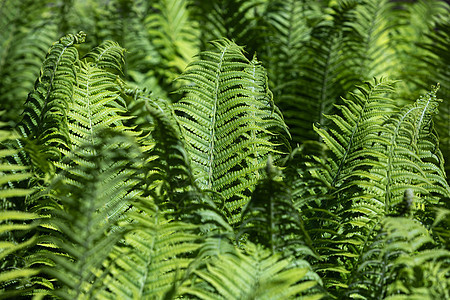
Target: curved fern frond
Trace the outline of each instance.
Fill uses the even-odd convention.
[[[200,54],[200,59],[193,62],[186,72],[180,78],[190,82],[179,90],[187,94],[175,107],[178,119],[183,129],[188,151],[192,161],[196,178],[201,188],[205,188],[222,194],[227,202],[226,207],[233,215],[232,224],[239,220],[240,209],[247,201],[250,193],[257,181],[256,173],[265,165],[262,159],[275,150],[276,146],[272,141],[276,134],[265,128],[271,122],[278,123],[277,128],[285,128],[285,124],[280,122],[280,116],[271,118],[271,113],[262,111],[260,107],[267,104],[267,99],[263,96],[268,93],[266,86],[258,87],[262,82],[249,72],[252,65],[243,54],[241,48],[234,43],[226,40],[214,42],[217,52],[207,51]],[[256,160],[256,165],[248,162]]]
[[[325,144],[317,142],[310,141],[304,143],[293,151],[284,164],[284,174],[283,182],[290,187],[293,206],[301,218],[303,229],[309,237],[312,245],[309,247],[315,251],[316,257],[311,257],[310,262],[315,272],[320,275],[324,286],[331,295],[335,295],[344,285],[343,283],[349,272],[344,262],[356,256],[352,250],[358,248],[362,244],[361,240],[341,230],[342,217],[338,214],[341,204],[333,193],[335,189],[323,178],[316,174],[325,170],[329,170],[326,160]]]
[[[72,101],[73,91],[77,78],[74,64],[78,59],[78,52],[75,45],[84,41],[86,35],[82,31],[76,35],[70,34],[63,37],[51,47],[43,64],[40,75],[35,84],[35,88],[29,95],[25,105],[22,121],[18,124],[18,128],[22,135],[42,146],[43,155],[54,161],[59,159],[61,155],[61,149],[70,147],[67,124],[67,118],[69,106]]]
[[[235,252],[217,256],[208,263],[205,269],[194,271],[195,275],[187,285],[183,286],[182,291],[186,294],[190,295],[203,299],[288,299],[298,297],[302,299],[321,299],[324,295],[314,289],[319,283],[309,277],[310,267],[306,261],[298,260],[294,262],[289,259],[283,259],[277,254],[273,254],[268,250],[248,242],[245,247],[245,253],[237,250]]]
[[[166,216],[192,223],[205,225],[211,221],[221,226],[225,223],[221,218],[222,212],[218,209],[223,207],[223,201],[217,206],[195,183],[187,152],[182,141],[181,132],[172,109],[167,102],[160,100],[156,101],[149,98],[143,92],[136,99],[143,107],[139,114],[146,117],[147,124],[152,124],[153,126],[148,139],[153,142],[146,154],[147,160],[144,166],[145,177],[143,190],[145,195],[151,196],[158,207],[166,212]],[[209,218],[204,215],[208,212]]]
[[[132,189],[133,176],[137,176],[137,169],[142,162],[141,151],[131,138],[116,131],[106,130],[98,133],[97,142],[94,146],[90,143],[80,146],[73,155],[78,159],[88,162],[87,164],[80,164],[66,171],[72,173],[71,178],[67,178],[63,172],[56,177],[50,186],[48,196],[60,203],[60,207],[49,211],[50,217],[44,226],[50,230],[48,234],[42,237],[40,245],[47,249],[42,255],[53,261],[53,265],[45,267],[43,271],[47,274],[57,279],[56,289],[50,293],[64,299],[88,299],[93,296],[96,290],[106,274],[111,263],[108,258],[114,246],[122,237],[126,228],[117,226],[118,219],[123,218],[122,207],[130,205],[132,199],[140,195]],[[75,179],[73,174],[78,174]]]
[[[122,81],[120,77],[110,72],[110,69],[120,73],[122,69],[124,49],[116,43],[108,41],[93,50],[93,51],[86,56],[95,60],[93,62],[85,61],[80,61],[76,67],[77,75],[77,84],[74,88],[73,102],[71,103],[67,121],[69,129],[69,134],[71,143],[71,147],[75,148],[83,144],[96,144],[95,139],[97,132],[105,128],[114,128],[118,130],[126,130],[121,122],[128,118],[121,115],[125,110],[126,103],[121,93]]]
[[[123,74],[124,57],[125,49],[121,47],[118,43],[108,40],[96,47],[91,51],[84,56],[93,60],[96,68],[112,71],[114,73]]]
[[[405,299],[406,295],[415,296],[421,292],[420,285],[431,284],[434,288],[427,288],[427,294],[421,294],[427,299],[439,298],[444,297],[449,291],[442,288],[450,282],[443,278],[443,274],[448,271],[448,260],[450,252],[446,250],[434,248],[426,250],[423,248],[433,242],[427,230],[417,221],[404,218],[388,218],[383,221],[381,230],[370,245],[362,251],[349,282],[349,289],[345,296],[354,299],[372,299],[376,298],[389,299]],[[433,277],[427,277],[416,272],[425,272]],[[419,271],[418,266],[423,265],[427,266]],[[442,283],[437,280],[443,279]]]
[[[170,299],[178,294],[176,286],[181,284],[189,265],[193,260],[191,254],[201,246],[198,236],[195,232],[198,226],[192,224],[167,220],[157,206],[148,199],[142,199],[132,203],[141,212],[135,212],[129,215],[134,221],[132,228],[124,237],[124,246],[115,248],[111,255],[115,265],[105,279],[105,289],[98,294],[101,299]]]
[[[352,173],[355,167],[355,159],[359,158],[353,154],[361,148],[366,149],[373,142],[376,137],[368,136],[368,132],[371,132],[385,121],[386,115],[391,114],[396,108],[392,100],[384,96],[394,91],[393,82],[385,79],[374,79],[373,83],[371,82],[366,82],[366,86],[358,86],[360,93],[351,94],[355,100],[343,99],[343,105],[336,105],[337,109],[341,111],[341,116],[337,115],[325,116],[333,122],[333,127],[328,130],[316,127],[315,129],[335,156],[327,160],[329,161],[331,172],[324,175],[325,179],[329,182],[332,187],[340,188],[345,178]]]
[[[429,204],[437,204],[440,198],[449,196],[450,189],[445,181],[444,162],[439,146],[432,119],[436,113],[440,100],[436,98],[437,87],[420,98],[413,104],[406,106],[397,114],[393,116],[381,127],[380,138],[378,145],[372,148],[385,153],[385,157],[379,157],[380,166],[375,166],[370,172],[371,176],[382,179],[374,182],[376,188],[380,189],[386,212],[390,211],[395,204],[400,203],[405,189],[409,188],[417,195],[419,200]]]

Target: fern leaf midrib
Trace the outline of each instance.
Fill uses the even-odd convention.
[[[416,130],[414,136],[414,140],[417,141],[420,129],[421,129],[421,125],[426,112],[429,105],[431,102],[432,98],[429,94],[427,101],[427,102],[423,109],[419,119],[418,122],[418,127],[417,125]]]
[[[401,124],[402,124],[404,119],[413,111],[420,108],[416,107],[413,107],[402,116],[397,125],[391,139],[388,152],[388,156],[386,174],[386,180],[387,180],[385,188],[385,211],[387,214],[390,210],[391,202],[391,191],[390,186],[391,188],[392,170],[392,166],[394,158],[394,151],[396,144],[396,139],[400,129]]]
[[[211,118],[212,118],[210,126],[210,144],[209,151],[208,156],[209,154],[208,169],[208,183],[207,185],[209,189],[211,189],[214,178],[213,179],[214,173],[214,158],[215,136],[216,116],[218,105],[218,100],[220,79],[220,75],[223,62],[225,54],[229,46],[225,45],[221,53],[216,72],[216,77],[213,95],[213,101],[212,114]]]

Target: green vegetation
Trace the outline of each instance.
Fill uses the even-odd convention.
[[[0,299],[450,299],[450,185],[446,174],[450,169],[450,8],[445,1],[332,0],[328,1],[302,0],[107,0],[100,1],[0,0]]]

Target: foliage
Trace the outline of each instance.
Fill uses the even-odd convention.
[[[390,299],[449,299],[450,191],[447,175],[449,168],[449,24],[449,5],[444,1],[337,0],[333,1],[293,0],[198,1],[194,0],[28,1],[0,0],[0,299]]]

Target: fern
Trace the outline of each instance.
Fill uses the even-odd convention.
[[[130,215],[135,221],[131,230],[125,237],[125,245],[115,249],[111,254],[111,258],[116,266],[105,279],[106,289],[99,294],[100,299],[127,299],[160,298],[171,293],[172,285],[176,284],[183,276],[193,259],[189,258],[189,254],[198,249],[201,245],[198,241],[198,237],[195,233],[196,225],[170,221],[165,218],[154,204],[148,199],[143,199],[133,204],[141,211]]]
[[[158,10],[160,14],[149,14],[145,20],[149,36],[162,58],[159,68],[164,73],[159,75],[166,81],[166,85],[168,84],[181,74],[198,50],[197,39],[199,32],[196,24],[193,20],[188,9],[188,1],[182,0],[162,0],[154,5],[153,9]]]
[[[76,80],[76,73],[73,65],[78,58],[78,53],[74,45],[83,42],[85,38],[85,34],[81,32],[77,35],[68,35],[62,38],[50,48],[46,59],[41,70],[41,74],[35,85],[35,89],[29,95],[24,110],[22,121],[18,124],[18,128],[22,135],[42,146],[43,156],[52,161],[58,160],[61,156],[60,149],[63,147],[69,147],[69,141],[67,123],[67,114],[68,106],[72,99],[73,90]]]
[[[265,42],[261,47],[261,56],[268,68],[271,84],[274,88],[274,100],[281,110],[286,119],[286,124],[288,125],[293,136],[293,144],[303,142],[303,138],[307,132],[311,132],[311,123],[306,115],[311,113],[314,108],[305,107],[299,98],[302,88],[299,80],[303,71],[300,65],[305,62],[306,54],[306,45],[310,37],[311,29],[308,24],[312,11],[304,1],[298,0],[292,0],[288,1],[273,1],[269,2],[260,17],[262,25],[259,25],[265,29],[260,35]],[[303,118],[308,119],[307,125],[299,124]],[[300,114],[301,118],[297,118]]]
[[[125,108],[125,101],[122,96],[121,91],[121,79],[113,72],[120,73],[123,60],[123,49],[115,43],[110,42],[106,42],[88,54],[84,61],[79,61],[76,68],[77,80],[77,86],[74,87],[73,96],[73,100],[70,106],[67,115],[67,122],[69,141],[69,147],[61,149],[61,153],[65,155],[64,159],[55,163],[59,170],[58,172],[65,172],[65,176],[75,181],[78,180],[79,171],[75,166],[89,167],[90,163],[83,158],[83,155],[91,155],[96,153],[91,153],[92,149],[88,148],[83,148],[85,144],[93,147],[98,144],[99,133],[108,128],[115,128],[113,129],[132,133],[122,124],[128,117],[124,116]],[[116,195],[119,197],[115,200],[122,208],[117,210],[126,210],[126,205],[120,201],[122,195]],[[76,152],[79,157],[70,154],[69,148]],[[130,181],[125,184],[134,184]]]
[[[276,182],[277,171],[269,158],[267,165],[267,179],[261,180],[256,187],[249,202],[243,211],[241,227],[239,235],[248,235],[248,240],[256,244],[263,245],[274,253],[280,252],[287,257],[291,256],[300,257],[307,255],[315,256],[311,239],[305,229],[300,213],[294,207],[292,200],[292,194],[288,187],[281,182]]]
[[[435,26],[437,29],[427,35],[429,41],[422,42],[418,45],[425,53],[423,56],[415,58],[420,62],[416,73],[424,74],[418,78],[423,80],[419,83],[424,89],[435,82],[430,82],[430,77],[435,81],[439,82],[441,87],[438,95],[444,99],[448,99],[450,92],[450,83],[448,80],[449,69],[448,65],[450,58],[446,50],[449,46],[450,24],[450,18],[443,17],[436,22]],[[449,117],[450,110],[448,101],[444,101],[440,106],[441,113],[438,114],[436,118],[436,128],[439,134],[441,147],[444,157],[449,157],[450,139],[448,134],[450,126],[450,121]],[[433,75],[428,73],[428,68],[424,66],[431,66]],[[448,159],[445,167],[448,174],[449,168]],[[447,5],[447,11],[450,9]]]
[[[271,140],[273,136],[264,126],[270,122],[275,122],[276,126],[283,129],[284,125],[279,118],[271,120],[270,113],[264,113],[256,108],[261,107],[260,101],[267,105],[267,99],[261,96],[261,90],[267,94],[266,86],[259,87],[262,81],[245,71],[252,66],[238,46],[231,42],[225,40],[213,43],[218,51],[214,52],[207,51],[202,53],[199,60],[195,61],[181,78],[192,83],[181,88],[180,91],[188,93],[175,107],[194,167],[195,175],[200,187],[221,193],[227,202],[226,209],[234,215],[230,220],[233,224],[239,220],[240,208],[247,202],[249,194],[258,179],[253,176],[263,165],[262,160],[256,157],[263,157],[270,153],[275,145]],[[248,164],[248,158],[258,159],[257,164]]]
[[[26,250],[37,243],[37,238],[29,233],[34,231],[38,224],[36,220],[40,217],[33,213],[23,211],[23,205],[18,201],[31,193],[31,189],[21,189],[14,186],[16,183],[30,178],[32,174],[29,172],[29,168],[15,164],[10,164],[8,160],[11,156],[17,155],[18,150],[11,148],[10,142],[18,138],[18,134],[4,128],[5,124],[1,123],[0,136],[0,142],[1,146],[0,155],[0,205],[1,209],[0,214],[0,285],[1,297],[11,297],[18,296],[28,289],[26,279],[30,277],[38,274],[38,270],[33,268],[27,261],[28,255]]]
[[[446,269],[446,261],[450,253],[446,250],[434,249],[418,251],[432,241],[427,231],[420,223],[404,218],[388,218],[383,221],[382,229],[371,244],[361,254],[357,269],[352,275],[347,296],[351,298],[366,299],[380,298],[393,299],[405,299],[406,295],[413,297],[423,296],[425,299],[444,298],[449,294],[445,288],[449,281],[442,276]],[[426,281],[442,280],[441,284],[433,285],[436,289],[428,289],[428,294],[422,294],[419,287],[424,285]],[[425,270],[418,271],[419,264],[426,264]],[[429,278],[424,274],[416,273],[426,271]],[[402,293],[403,297],[397,294]]]
[[[177,220],[181,220],[199,225],[208,223],[203,214],[206,210],[210,215],[211,221],[223,225],[224,221],[220,217],[222,213],[214,202],[210,200],[207,194],[200,190],[195,183],[192,171],[181,135],[181,131],[175,120],[174,114],[168,103],[161,100],[154,100],[141,91],[135,91],[136,104],[142,107],[138,114],[146,119],[146,124],[153,124],[151,131],[144,139],[149,140],[146,153],[146,163],[143,169],[144,174],[144,194],[150,196],[158,207],[166,212],[167,217],[171,216]],[[221,209],[224,203],[219,203]],[[199,222],[199,217],[204,219]],[[214,217],[215,212],[218,216]]]
[[[198,1],[194,0],[22,1],[0,0],[0,104],[6,111],[0,118],[18,131],[0,129],[0,298],[111,299],[161,298],[240,299],[341,298],[374,299],[448,299],[449,242],[447,162],[448,30],[448,5],[442,0],[395,1],[340,0],[336,1],[284,0]],[[60,35],[81,29],[89,34],[67,35],[50,45]]]
[[[355,74],[364,74],[365,77],[360,78],[360,80],[366,80],[376,76],[389,76],[388,70],[391,66],[392,61],[391,56],[392,51],[389,47],[389,34],[394,30],[397,25],[395,20],[390,14],[393,10],[393,3],[386,0],[378,0],[374,1],[360,1],[355,11],[356,20],[351,25],[357,34],[356,39],[351,47],[352,53],[356,58],[355,65],[357,70]]]
[[[438,146],[432,118],[437,113],[438,100],[436,96],[437,89],[435,88],[430,92],[419,98],[416,103],[405,107],[382,127],[387,131],[381,133],[383,140],[380,140],[380,146],[386,149],[387,158],[380,160],[383,166],[386,181],[381,181],[381,187],[384,191],[384,201],[387,212],[394,205],[399,203],[405,188],[411,188],[415,193],[423,195],[423,201],[435,204],[439,202],[433,195],[448,197],[449,189],[447,184],[443,178],[444,174],[443,167],[443,158]],[[378,168],[374,168],[371,173],[381,175]],[[404,177],[409,177],[409,181],[405,181]],[[405,164],[407,161],[410,165]]]
[[[130,199],[137,196],[126,183],[132,177],[140,163],[140,150],[129,138],[116,132],[104,131],[98,133],[98,143],[94,145],[89,143],[80,147],[74,154],[77,158],[89,162],[87,165],[76,166],[66,172],[79,174],[76,179],[66,177],[64,172],[55,178],[49,188],[48,196],[54,199],[63,206],[49,211],[50,216],[45,227],[51,229],[49,233],[41,238],[41,245],[49,249],[42,254],[53,261],[54,265],[43,268],[45,273],[57,279],[56,289],[50,293],[65,299],[81,299],[91,297],[100,283],[110,263],[108,257],[114,246],[124,234],[124,230],[116,225],[117,221],[122,216],[116,212],[125,204],[130,204]]]
[[[207,46],[205,42],[224,38],[235,41],[238,45],[247,45],[252,54],[254,50],[254,45],[258,43],[255,39],[257,35],[257,20],[254,12],[261,6],[261,2],[252,0],[232,0],[218,1],[216,0],[208,2],[193,0],[192,5],[193,16],[198,22],[202,29],[200,32],[200,41],[203,41],[202,49],[205,49]]]
[[[4,0],[0,5],[0,75],[2,79],[0,83],[0,97],[1,109],[7,112],[2,116],[2,120],[15,124],[20,121],[20,115],[24,101],[29,91],[33,88],[33,84],[39,74],[39,69],[49,47],[58,36],[57,30],[57,26],[51,22],[46,18],[39,18],[36,16],[43,16],[48,1],[39,1],[42,3],[36,3],[36,1],[22,1],[19,3],[9,0]]]
[[[270,251],[247,242],[245,252],[237,251],[232,253],[221,255],[209,262],[204,270],[194,271],[198,278],[194,279],[187,287],[183,289],[184,293],[203,299],[286,299],[300,296],[303,299],[321,299],[324,294],[314,292],[314,288],[317,284],[317,282],[308,278],[309,265],[304,261],[296,261],[297,266],[292,267],[291,263],[289,259],[282,259],[277,255],[270,255]]]

